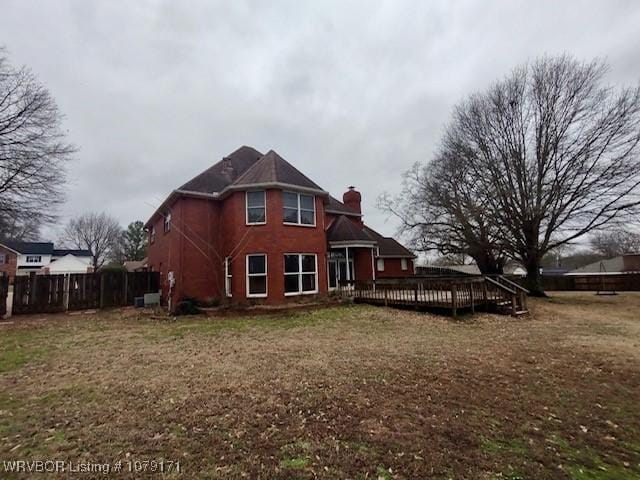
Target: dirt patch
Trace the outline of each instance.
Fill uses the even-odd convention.
[[[532,300],[532,316],[516,318],[484,314],[455,320],[430,314],[363,306],[348,306],[236,318],[183,317],[175,321],[159,321],[144,315],[113,311],[72,317],[64,315],[27,319],[2,328],[0,349],[0,452],[4,458],[28,459],[44,456],[67,460],[165,459],[181,462],[184,478],[630,478],[640,476],[640,431],[637,420],[640,391],[640,359],[632,352],[640,340],[639,321],[640,295],[608,297],[563,294],[544,300]]]

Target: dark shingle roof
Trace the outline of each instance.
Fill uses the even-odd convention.
[[[195,192],[210,193],[218,192],[222,190],[243,174],[261,158],[263,154],[251,147],[243,146],[238,149],[180,187],[179,190]]]
[[[335,219],[327,230],[327,238],[329,242],[362,242],[375,243],[374,239],[368,235],[365,231],[344,215],[341,215]]]
[[[262,157],[232,183],[233,186],[241,186],[257,184],[274,183],[280,183],[318,190],[322,190],[320,187],[274,151],[272,149]]]
[[[58,257],[62,257],[70,254],[79,257],[92,257],[90,250],[80,249],[55,249],[52,251],[52,255]]]
[[[48,255],[52,253],[53,249],[53,243],[49,242],[32,242],[10,241],[3,241],[2,244],[11,249],[22,254],[27,254]]]
[[[369,227],[365,226],[364,228],[366,233],[377,242],[379,251],[379,257],[395,257],[414,258],[415,256],[413,253],[394,239],[390,237],[385,237],[380,234]]]
[[[353,216],[361,216],[361,214],[349,207],[332,196],[329,196],[329,200],[327,205],[325,211],[329,213],[335,213]]]

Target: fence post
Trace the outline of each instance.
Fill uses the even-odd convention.
[[[388,306],[388,290],[386,287],[384,290],[384,305],[387,306]]]
[[[104,272],[102,272],[98,275],[100,275],[100,296],[99,307],[102,309],[104,306]]]
[[[128,304],[128,274],[127,272],[123,272],[124,278],[123,287],[124,291],[123,306],[129,305]]]
[[[69,304],[70,286],[70,276],[69,274],[65,274],[64,278],[63,289],[63,311],[68,311]]]
[[[451,285],[451,297],[452,313],[453,317],[457,317],[457,286],[454,282]]]
[[[36,284],[37,280],[35,272],[31,272],[29,281],[30,285],[28,304],[29,306],[30,307],[34,305],[36,301]]]
[[[470,290],[470,294],[471,312],[474,313],[475,313],[474,294],[474,285],[473,283],[469,283]]]

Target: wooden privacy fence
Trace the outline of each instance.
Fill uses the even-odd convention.
[[[145,294],[158,292],[160,288],[160,278],[158,272],[101,272],[97,273],[56,275],[42,275],[18,276],[14,278],[13,314],[32,313],[49,313],[70,310],[75,310],[133,305],[135,297],[139,297]]]
[[[612,274],[576,275],[542,276],[543,289],[547,291],[640,291],[640,273],[630,273],[628,274]]]
[[[351,297],[357,302],[396,306],[443,310],[450,311],[453,316],[464,309],[475,313],[476,308],[489,309],[517,315],[527,312],[527,291],[522,287],[501,276],[491,277],[484,276],[462,277],[425,276],[391,279],[387,278],[374,281],[341,282],[341,294]]]
[[[0,319],[7,313],[7,300],[9,285],[9,276],[0,274]]]

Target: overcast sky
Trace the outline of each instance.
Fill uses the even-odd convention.
[[[65,117],[70,140],[81,149],[69,169],[68,199],[60,221],[87,211],[107,211],[125,224],[137,219],[146,220],[169,192],[243,144],[265,152],[272,148],[338,199],[351,183],[362,192],[365,221],[384,234],[393,235],[396,223],[376,209],[376,198],[385,191],[398,192],[403,172],[415,162],[427,162],[434,151],[454,105],[471,92],[481,90],[519,64],[543,54],[569,53],[583,59],[605,56],[611,67],[608,79],[612,84],[636,84],[640,79],[640,1],[418,1],[414,2],[246,1],[48,1],[2,0],[0,19],[0,44],[6,46],[12,64],[29,66],[52,93]]]

